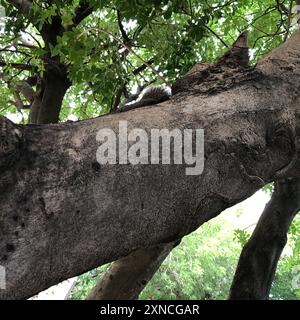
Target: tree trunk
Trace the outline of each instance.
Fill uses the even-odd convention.
[[[44,79],[44,89],[42,101],[39,112],[38,117],[38,124],[58,123],[62,102],[66,92],[71,84],[68,78],[66,69],[64,66],[60,66],[56,71],[52,68],[48,71],[46,71]]]
[[[87,300],[130,300],[137,299],[140,293],[151,279],[164,260],[170,252],[179,242],[174,243],[158,245],[150,248],[146,248],[138,250],[125,257],[120,259],[112,264],[109,270],[97,284],[87,298]]]
[[[36,87],[36,91],[34,97],[34,99],[30,107],[29,120],[29,124],[38,124],[38,118],[41,107],[43,96],[44,91],[44,87],[42,79],[38,76]]]
[[[214,75],[212,70],[206,73],[204,85],[195,80],[205,77],[201,71],[193,73],[193,80],[185,90],[174,95],[171,100],[157,105],[80,122],[38,126],[15,125],[1,116],[0,120],[0,264],[6,268],[7,282],[6,290],[0,291],[0,299],[21,299],[29,297],[63,280],[80,274],[105,263],[117,260],[136,250],[174,241],[195,230],[202,224],[216,216],[225,209],[249,197],[265,183],[275,180],[280,176],[300,176],[299,155],[300,123],[299,97],[300,53],[300,34],[298,31],[291,39],[260,62],[253,71],[237,69],[222,79],[219,72]],[[186,165],[154,165],[132,164],[100,165],[96,160],[96,151],[100,144],[96,140],[98,129],[109,128],[118,135],[120,121],[128,121],[128,130],[141,127],[150,135],[152,128],[183,129],[205,129],[205,167],[202,175],[186,175]],[[172,144],[171,154],[175,151]]]
[[[64,96],[71,84],[70,80],[68,79],[66,67],[60,64],[53,67],[47,67],[43,78],[38,81],[36,93],[35,98],[30,111],[29,122],[32,124],[42,124],[57,123],[59,120],[59,116]]]
[[[267,205],[250,239],[243,249],[240,258],[231,289],[230,295],[230,299],[268,299],[269,294],[279,258],[286,243],[288,230],[295,216],[300,209],[300,179],[295,178],[276,182],[274,192],[270,201]]]

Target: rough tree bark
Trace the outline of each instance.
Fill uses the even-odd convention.
[[[284,247],[287,241],[287,233],[293,219],[300,209],[300,178],[289,178],[291,179],[281,180],[276,182],[274,192],[270,201],[267,205],[250,239],[244,248],[243,248],[230,293],[230,299],[268,299],[269,294],[279,258]]]
[[[149,248],[139,249],[137,253],[135,252],[115,262],[108,271],[92,290],[86,299],[100,300],[104,300],[108,298],[112,300],[116,299],[137,299],[139,295],[147,283],[153,276],[164,259],[172,249],[171,244],[167,244]],[[248,33],[244,31],[233,44],[231,49],[213,63],[197,65],[193,68],[183,77],[174,83],[172,87],[172,93],[175,94],[187,89],[193,83],[203,84],[202,90],[207,90],[205,82],[214,79],[214,77],[220,78],[224,75],[236,70],[246,71],[249,67]],[[144,106],[156,104],[161,97],[160,93],[157,98],[155,95],[154,103],[147,101],[152,99],[145,99],[143,96]],[[121,107],[125,111],[134,109],[138,107],[134,104],[127,107]],[[142,279],[143,286],[137,284],[142,282],[139,280]],[[169,99],[164,98],[161,102]],[[141,106],[140,100],[137,105]],[[120,294],[120,288],[122,288],[122,292]],[[133,266],[139,266],[135,269]],[[209,86],[210,90],[213,87]],[[153,98],[153,91],[151,96]]]
[[[286,175],[300,175],[299,161],[300,113],[299,109],[300,35],[298,31],[291,39],[260,62],[254,70],[242,71],[238,69],[222,79],[217,77],[207,78],[205,90],[198,84],[196,71],[188,88],[176,94],[171,100],[152,107],[146,107],[119,114],[105,116],[82,122],[40,126],[36,125],[22,126],[13,124],[5,118],[0,118],[0,262],[7,270],[7,289],[0,291],[1,299],[17,299],[26,298],[54,284],[108,262],[123,257],[136,250],[174,241],[191,232],[229,207],[249,197],[265,183]],[[185,165],[99,165],[96,161],[96,152],[98,145],[95,138],[99,128],[110,128],[117,133],[120,120],[128,120],[128,128],[142,128],[149,132],[153,128],[183,129],[200,128],[205,129],[205,170],[201,176],[185,176]],[[204,78],[200,70],[198,76]]]

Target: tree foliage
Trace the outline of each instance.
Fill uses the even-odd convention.
[[[71,119],[85,119],[108,112],[116,102],[122,101],[131,92],[150,83],[171,83],[180,75],[185,73],[197,62],[212,61],[231,44],[240,32],[247,29],[250,31],[250,42],[253,64],[261,56],[284,41],[291,30],[290,25],[291,17],[288,11],[291,1],[229,1],[168,0],[90,1],[33,1],[27,16],[14,6],[14,1],[0,1],[6,12],[5,29],[1,32],[0,45],[0,63],[2,67],[0,95],[0,112],[4,115],[23,113],[23,122],[27,121],[28,111],[18,110],[13,102],[16,85],[19,81],[37,73],[43,74],[47,62],[46,55],[53,57],[58,56],[61,62],[67,66],[72,86],[66,94],[60,114],[60,121]],[[45,28],[57,21],[61,26],[54,41],[47,43],[43,34]]]

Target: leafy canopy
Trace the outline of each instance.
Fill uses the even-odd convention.
[[[205,1],[193,0],[105,0],[83,1],[78,0],[58,1],[32,1],[29,12],[24,12],[14,5],[15,1],[0,1],[6,12],[5,27],[0,34],[0,67],[2,68],[0,80],[0,114],[5,115],[22,113],[22,118],[25,123],[29,111],[18,110],[13,103],[16,85],[19,81],[37,73],[43,74],[45,67],[45,56],[58,57],[67,67],[72,84],[64,100],[59,120],[64,121],[69,118],[84,119],[108,112],[113,104],[123,100],[131,91],[154,82],[159,83],[165,82],[171,83],[196,63],[212,61],[225,50],[236,38],[239,33],[246,29],[250,31],[250,43],[253,63],[263,55],[271,50],[285,40],[291,31],[290,1],[251,1],[209,0]],[[61,24],[54,40],[46,41],[43,33],[47,26]]]

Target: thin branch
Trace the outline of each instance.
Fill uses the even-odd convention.
[[[42,48],[42,46],[35,36],[34,36],[29,32],[25,31],[21,31],[24,33],[29,35],[37,44],[39,48]],[[27,47],[35,49],[36,47],[32,45],[28,45],[27,43]],[[20,44],[24,45],[26,44],[22,43]]]
[[[208,26],[206,25],[203,26],[208,30],[220,40],[225,47],[229,48],[229,44],[228,46],[225,41],[213,30]]]
[[[11,107],[11,105],[8,105],[6,106],[1,109],[0,110],[0,114],[5,111]]]
[[[151,59],[146,62],[148,63],[145,63],[134,70],[131,72],[135,75],[139,75],[138,74],[143,71],[150,65],[154,63],[154,59]]]
[[[149,64],[139,55],[135,52],[126,44],[115,36],[113,33],[102,28],[99,28],[98,31],[102,32],[110,36],[115,40],[122,46],[130,52],[147,66],[162,82],[168,85],[170,85],[169,84],[165,78],[164,80],[164,77],[160,75],[158,71]]]
[[[286,7],[285,6],[285,5],[278,0],[276,0],[276,2],[279,9],[280,7],[280,10],[284,12],[284,13],[288,15],[290,14],[290,10]],[[294,1],[290,1],[291,3]]]
[[[28,53],[21,51],[20,51],[16,49],[15,50],[13,49],[4,48],[0,48],[0,52],[9,52],[18,54],[22,54],[30,58],[31,57]]]
[[[122,34],[123,42],[127,44],[130,44],[131,41],[126,32],[122,23],[122,21],[121,14],[119,10],[117,10],[117,16],[118,24],[121,34]]]
[[[35,68],[32,66],[27,64],[17,63],[7,63],[3,61],[0,61],[0,67],[11,67],[16,69],[23,70],[31,71]]]

